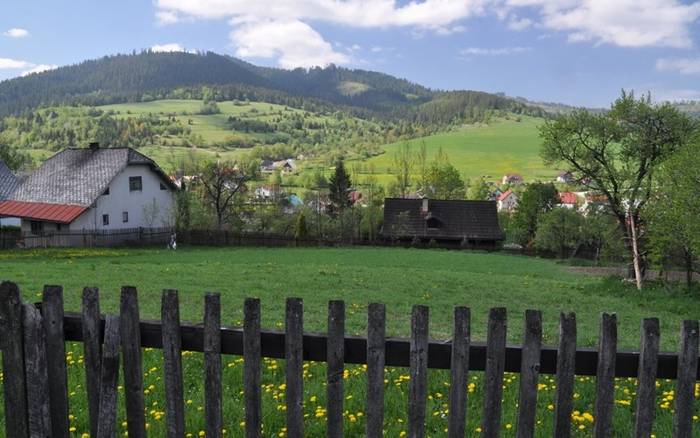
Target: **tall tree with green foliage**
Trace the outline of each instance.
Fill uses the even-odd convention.
[[[649,239],[652,257],[663,267],[670,261],[681,261],[686,272],[687,289],[691,289],[694,266],[700,254],[700,197],[698,193],[700,186],[700,141],[684,148],[662,165],[654,194],[645,215],[649,231]]]
[[[423,195],[435,199],[464,199],[466,195],[465,183],[457,169],[451,164],[447,155],[440,149],[437,155],[428,168],[426,174],[425,186],[423,190]]]
[[[561,258],[566,258],[574,253],[578,247],[583,243],[583,216],[574,210],[565,208],[555,208],[540,216],[534,240],[534,245],[537,249],[554,252]]]
[[[349,190],[352,186],[352,183],[341,158],[336,163],[335,169],[329,180],[329,196],[331,204],[331,214],[342,213],[344,210],[352,205],[348,195]]]
[[[513,225],[518,231],[518,243],[524,246],[531,245],[537,231],[539,216],[553,209],[557,204],[559,200],[557,190],[552,183],[543,183],[535,182],[527,185],[521,195],[516,211],[513,216]]]
[[[301,211],[298,216],[295,224],[295,228],[294,237],[297,242],[305,240],[308,236],[308,232],[306,219],[305,215],[303,211]]]
[[[643,231],[641,214],[651,197],[655,183],[656,171],[660,163],[689,142],[695,126],[693,121],[669,104],[654,105],[649,96],[638,99],[632,94],[623,91],[621,97],[616,100],[609,111],[604,113],[593,113],[586,110],[578,110],[545,123],[539,130],[544,143],[540,152],[546,164],[564,167],[577,180],[587,181],[588,188],[605,196],[608,202],[607,211],[616,217],[625,237],[633,263],[638,288],[642,289],[644,252],[641,244]]]
[[[11,170],[15,171],[30,163],[31,159],[28,154],[19,150],[11,145],[0,136],[0,161],[3,161]]]
[[[407,142],[403,142],[393,156],[393,169],[395,177],[396,187],[401,198],[405,198],[408,194],[411,184],[411,177],[415,163],[410,144]]]
[[[488,200],[490,195],[490,190],[488,185],[482,176],[478,178],[473,180],[469,186],[468,195],[468,199],[473,200]]]

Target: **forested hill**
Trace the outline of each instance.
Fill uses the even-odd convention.
[[[448,123],[467,116],[470,111],[499,110],[536,115],[544,115],[544,110],[501,96],[473,91],[437,92],[417,84],[385,74],[362,70],[353,70],[331,66],[324,68],[286,70],[256,66],[232,57],[211,53],[157,53],[146,51],[127,55],[114,55],[23,77],[0,82],[0,116],[24,113],[41,106],[92,105],[146,101],[165,98],[211,98],[215,100],[255,100],[300,107],[304,105],[338,106],[360,115],[400,118],[412,122],[440,121]]]

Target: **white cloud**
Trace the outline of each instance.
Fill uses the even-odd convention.
[[[25,69],[30,68],[35,65],[26,61],[18,60],[7,58],[0,58],[0,70],[5,69]]]
[[[533,21],[528,18],[523,18],[521,19],[516,16],[518,15],[513,15],[510,19],[508,23],[508,27],[510,30],[519,31],[527,29],[533,25]]]
[[[156,12],[156,19],[158,24],[163,25],[167,25],[174,24],[180,21],[178,16],[176,12],[165,10],[161,10]]]
[[[461,50],[460,54],[464,56],[504,56],[521,53],[532,51],[532,47],[512,47],[492,48],[488,48],[470,47]]]
[[[685,48],[693,46],[690,31],[690,26],[700,18],[700,2],[685,4],[677,0],[504,0],[508,7],[515,8],[528,7],[537,9],[541,16],[541,25],[546,28],[567,33],[570,42],[580,42],[608,43],[623,47],[644,47],[651,46]]]
[[[25,29],[19,28],[11,28],[3,33],[4,36],[12,38],[21,38],[29,36],[29,32]]]
[[[700,74],[700,58],[665,58],[657,60],[656,65],[657,70],[664,71],[675,71],[685,75]]]
[[[59,65],[50,64],[52,65],[46,64],[38,64],[29,69],[22,72],[20,76],[26,76],[31,74],[40,73],[46,71],[53,70],[59,67],[57,66]]]
[[[170,43],[168,44],[164,44],[160,45],[158,44],[151,46],[150,50],[154,52],[181,52],[194,53],[194,51],[185,49],[181,44],[177,43]]]
[[[693,100],[700,100],[700,89],[657,89],[650,92],[655,102],[673,102]]]
[[[329,64],[347,64],[350,59],[345,54],[334,51],[330,43],[326,42],[321,35],[305,23],[297,20],[287,21],[269,21],[244,23],[233,30],[230,35],[231,40],[236,47],[236,55],[243,57],[277,58],[278,62],[281,67],[290,69],[299,67],[308,68],[316,66],[325,66]]]

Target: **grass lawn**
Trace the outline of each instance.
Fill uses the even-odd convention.
[[[82,286],[99,285],[103,312],[117,312],[121,284],[138,286],[142,318],[159,318],[161,289],[176,288],[180,291],[182,320],[202,321],[204,291],[219,291],[222,295],[222,321],[227,325],[240,325],[243,299],[250,295],[261,298],[263,327],[282,329],[284,317],[284,297],[293,296],[304,298],[305,331],[324,331],[328,299],[345,299],[348,333],[365,334],[366,304],[377,301],[387,304],[387,335],[405,336],[409,333],[411,304],[430,305],[431,338],[449,339],[452,307],[457,304],[471,306],[473,340],[484,340],[489,307],[507,306],[509,316],[509,341],[517,342],[521,337],[524,309],[534,308],[543,310],[544,344],[556,344],[559,311],[576,311],[578,322],[579,345],[594,346],[597,338],[599,314],[604,311],[619,313],[619,348],[638,349],[640,319],[655,315],[661,320],[661,350],[676,350],[680,321],[700,316],[700,302],[697,297],[651,288],[641,293],[617,280],[572,274],[554,261],[492,253],[381,248],[315,249],[184,249],[173,252],[162,250],[41,250],[0,252],[1,278],[18,282],[26,300],[38,300],[43,284],[63,284],[66,309],[79,311]],[[263,373],[264,436],[284,436],[284,361],[266,360]],[[164,435],[164,389],[162,383],[162,353],[156,350],[145,352],[144,375],[149,427],[154,436]],[[305,369],[305,405],[307,436],[322,436],[325,431],[325,365],[311,362]],[[224,416],[228,436],[240,436],[242,428],[242,359],[227,355],[224,359]],[[407,369],[387,368],[386,436],[397,436],[406,429]],[[198,354],[183,355],[187,408],[187,430],[195,436],[203,427],[202,357]],[[70,344],[68,357],[71,410],[76,437],[88,429],[81,344]],[[346,374],[346,436],[362,436],[365,386],[364,368],[352,365]],[[443,436],[447,421],[448,372],[430,371],[427,428],[431,437]],[[616,436],[632,435],[635,383],[633,379],[621,379],[617,386],[615,417]],[[577,378],[574,425],[576,435],[589,436],[593,427],[585,413],[592,413],[595,389],[591,378]],[[551,436],[554,376],[541,376],[537,436]],[[503,423],[503,436],[514,436],[517,411],[518,377],[508,374],[505,381]],[[481,373],[471,373],[468,419],[469,436],[478,436],[483,381]],[[660,381],[656,436],[670,436],[673,403],[665,404],[674,382]]]
[[[557,174],[557,169],[546,168],[539,156],[541,142],[537,128],[543,121],[542,119],[523,116],[520,122],[512,120],[497,120],[485,126],[472,126],[409,141],[416,152],[424,140],[430,160],[436,155],[440,147],[446,153],[455,167],[466,177],[472,179],[483,175],[488,180],[500,180],[505,173],[520,173],[528,180],[542,179],[549,180]],[[368,160],[368,163],[373,163],[383,179],[388,179],[394,153],[402,143],[394,143],[383,147],[386,153]]]

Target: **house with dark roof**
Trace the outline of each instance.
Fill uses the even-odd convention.
[[[477,201],[418,199],[386,198],[384,206],[384,221],[382,231],[383,236],[388,239],[403,241],[413,241],[417,239],[422,242],[426,243],[433,240],[441,246],[454,247],[498,248],[504,239],[504,235],[499,225],[496,202],[492,201]]]
[[[5,200],[0,201],[0,216],[12,216],[21,218],[22,231],[30,235],[38,235],[60,231],[101,231],[132,228],[154,228],[171,226],[172,220],[175,185],[153,160],[130,148],[101,148],[93,143],[89,148],[67,149],[46,160],[43,165],[18,184]]]
[[[0,203],[10,197],[20,182],[16,176],[2,160],[0,160]],[[9,217],[0,215],[0,226],[19,226],[20,222],[19,218],[13,217]]]

